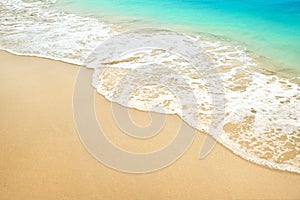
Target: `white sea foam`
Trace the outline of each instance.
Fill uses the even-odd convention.
[[[261,69],[264,64],[257,60],[242,47],[233,45],[214,39],[198,35],[199,36],[190,36],[212,59],[219,76],[223,82],[225,93],[225,118],[223,130],[216,139],[239,156],[257,163],[278,169],[300,173],[300,85],[296,78],[292,81]],[[202,131],[207,132],[211,122],[212,102],[206,84],[193,70],[189,63],[179,57],[162,50],[140,50],[123,56],[119,61],[106,66],[108,69],[103,73],[100,68],[95,69],[94,80],[93,84],[99,93],[103,95],[108,99],[125,105],[143,110],[159,111],[158,107],[164,107],[167,113],[177,113],[189,124]],[[0,48],[17,54],[38,56],[60,60],[76,64],[82,64],[88,55],[100,44],[104,41],[119,33],[121,28],[117,25],[104,23],[95,18],[83,17],[54,10],[51,5],[54,1],[40,1],[0,0]],[[121,81],[128,86],[139,88],[131,97],[129,102],[122,102],[124,98],[116,98],[116,85]],[[187,104],[181,104],[175,94],[183,94],[191,88],[197,99],[197,106],[192,108]],[[189,88],[179,87],[174,80],[175,76],[160,76],[168,67],[187,79]],[[134,78],[124,81],[123,77],[134,70],[138,66],[145,66]],[[168,88],[156,84],[140,85],[135,85],[149,79],[158,82],[163,82]],[[200,117],[202,123],[196,123],[199,118],[196,119],[190,116]],[[184,112],[196,112],[184,116]],[[210,74],[213,79],[214,74]]]
[[[101,22],[97,19],[86,17],[82,17],[72,14],[67,14],[50,9],[51,5],[50,1],[39,2],[41,1],[25,2],[18,0],[1,0],[0,3],[0,47],[11,52],[24,55],[40,56],[77,64],[82,64],[85,59],[91,52],[95,48],[102,42],[116,33],[113,29],[119,27]]]

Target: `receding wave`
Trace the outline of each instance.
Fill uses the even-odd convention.
[[[223,82],[225,93],[225,116],[224,125],[221,132],[216,139],[236,154],[250,161],[273,168],[300,173],[300,77],[286,78],[278,75],[274,71],[266,70],[268,66],[254,55],[239,45],[231,44],[220,39],[202,35],[189,35],[195,41],[206,52],[213,61],[214,67]],[[120,33],[123,29],[120,25],[104,23],[99,18],[84,17],[55,10],[52,6],[52,1],[38,1],[0,0],[0,48],[17,54],[44,57],[82,65],[84,61],[99,44],[111,37]],[[211,121],[211,101],[205,83],[193,70],[192,66],[185,60],[166,51],[156,49],[152,50],[143,50],[125,55],[121,59],[107,64],[105,73],[96,68],[93,84],[97,91],[108,99],[123,104],[122,98],[113,98],[115,87],[125,75],[137,66],[145,65],[149,66],[134,78],[142,80],[130,81],[124,84],[130,85],[145,79],[163,81],[166,85],[175,86],[174,77],[170,76],[164,76],[164,80],[160,80],[159,74],[164,73],[165,66],[170,67],[179,74],[186,77],[198,100],[197,111],[201,119],[201,125],[195,124],[192,118],[185,118],[182,114],[182,110],[189,109],[188,105],[180,106],[175,96],[165,88],[158,85],[145,85],[135,92],[130,99],[128,106],[143,110],[155,110],[158,106],[163,107],[167,113],[180,115],[185,121],[199,130],[209,134],[207,128]],[[185,88],[179,87],[174,87],[178,93]],[[155,64],[156,70],[151,70],[151,64]]]

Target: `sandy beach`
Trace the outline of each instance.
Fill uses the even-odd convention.
[[[237,156],[222,146],[218,144],[208,156],[203,160],[198,159],[200,148],[204,138],[204,134],[198,133],[192,145],[180,159],[170,166],[156,172],[141,175],[123,173],[109,168],[96,160],[89,154],[79,139],[73,120],[72,105],[72,97],[74,84],[79,66],[47,59],[13,55],[1,50],[0,55],[0,64],[1,68],[0,81],[1,108],[0,123],[0,199],[143,199],[300,199],[300,175],[271,169],[251,163]],[[159,135],[149,140],[138,141],[124,135],[117,127],[112,116],[110,103],[100,95],[96,95],[96,104],[98,120],[104,120],[102,124],[111,141],[125,149],[136,151],[150,151],[160,147],[170,139],[180,121],[178,117],[172,115],[168,116],[166,125]],[[148,113],[132,110],[131,114],[136,123],[146,123],[148,119]]]

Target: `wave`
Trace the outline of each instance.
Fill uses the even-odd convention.
[[[238,155],[246,159],[262,165],[277,169],[300,173],[300,77],[289,78],[280,76],[273,71],[266,70],[268,64],[257,58],[257,56],[241,46],[224,41],[220,38],[200,34],[198,35],[189,35],[206,53],[212,59],[214,68],[223,82],[225,94],[225,116],[224,125],[216,140]],[[167,113],[179,115],[189,124],[199,130],[210,134],[208,129],[212,119],[212,105],[209,92],[204,81],[193,72],[193,67],[185,60],[166,51],[155,49],[151,50],[142,50],[125,55],[119,60],[109,64],[104,74],[98,67],[95,71],[93,84],[97,91],[111,101],[142,110],[150,110],[159,112],[158,107],[163,107]],[[125,30],[121,25],[105,23],[100,19],[91,17],[85,17],[59,11],[51,6],[55,1],[40,1],[0,0],[0,48],[16,54],[44,57],[76,64],[82,65],[95,48],[111,37],[119,34]],[[139,87],[135,84],[148,80],[162,82],[172,88],[173,92],[158,85],[147,85],[140,87],[131,97],[130,102],[124,102],[123,98],[115,98],[116,93],[115,88],[124,76],[137,67],[146,65],[134,79],[123,80],[122,84],[128,86]],[[197,99],[196,107],[191,108],[188,102],[184,105],[179,103],[174,94],[182,93],[186,88],[179,87],[174,80],[174,76],[159,76],[163,73],[167,73],[166,66],[177,72],[180,76],[184,76]],[[195,115],[201,119],[201,124],[195,122]],[[195,112],[185,116],[183,112]]]

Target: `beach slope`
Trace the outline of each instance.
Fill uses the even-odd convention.
[[[203,160],[198,159],[199,151],[205,135],[198,133],[194,142],[184,155],[171,166],[153,173],[138,175],[123,173],[110,169],[93,158],[81,143],[73,121],[72,104],[72,96],[74,84],[79,66],[64,63],[47,59],[13,55],[1,50],[0,55],[1,72],[0,77],[0,109],[0,199],[143,199],[300,199],[300,175],[271,169],[254,164],[239,157],[220,145],[216,145],[212,152]],[[136,151],[146,151],[161,147],[171,137],[181,120],[176,116],[168,116],[166,125],[158,136],[148,141],[137,141],[125,136],[117,127],[112,116],[110,103],[98,94],[96,100],[97,113],[99,120],[104,120],[103,127],[111,140],[126,149]],[[147,113],[131,110],[132,117],[141,123],[148,117]]]

